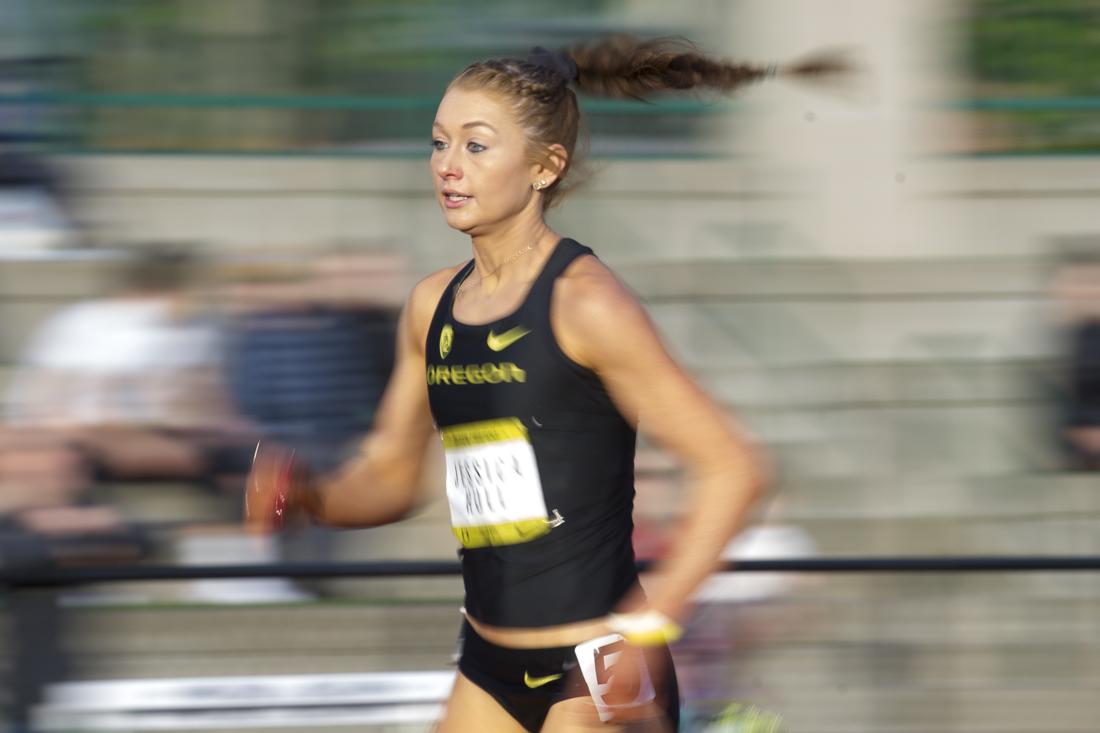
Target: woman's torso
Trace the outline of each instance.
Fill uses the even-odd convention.
[[[476,628],[492,637],[559,638],[595,629],[636,581],[632,543],[634,430],[618,412],[596,374],[570,360],[560,349],[550,326],[550,302],[555,279],[577,258],[592,251],[565,238],[555,248],[521,304],[511,313],[487,324],[472,325],[456,320],[452,309],[456,287],[472,271],[472,263],[461,269],[442,294],[427,335],[426,359],[429,400],[447,452],[447,490],[456,537],[461,541],[467,612]]]

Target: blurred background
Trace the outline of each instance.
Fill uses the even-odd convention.
[[[5,711],[11,730],[427,729],[449,678],[461,593],[459,578],[190,580],[37,588],[11,580],[61,566],[454,559],[438,456],[431,456],[423,507],[408,522],[360,532],[299,531],[265,544],[239,534],[241,485],[257,438],[292,442],[320,466],[335,465],[368,427],[391,365],[395,314],[415,279],[470,256],[469,243],[437,214],[426,160],[433,111],[448,80],[469,61],[618,32],[686,36],[717,56],[778,63],[819,48],[852,48],[869,70],[854,87],[818,89],[771,83],[727,99],[687,96],[645,104],[584,100],[595,176],[550,216],[555,228],[592,246],[642,297],[674,353],[766,448],[778,467],[775,491],[728,557],[1098,554],[1100,530],[1100,4],[1094,0],[561,0],[557,3],[419,0],[162,0],[0,0],[0,568],[5,574]],[[1100,725],[1100,580],[1093,573],[880,574],[719,576],[701,592],[699,612],[677,650],[688,731],[1095,731]],[[644,442],[638,455],[637,550],[658,554],[684,502],[676,464]]]

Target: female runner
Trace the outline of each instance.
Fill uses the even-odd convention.
[[[650,729],[674,730],[678,723],[678,692],[667,644],[677,637],[693,591],[712,569],[760,490],[764,471],[742,434],[670,357],[639,302],[590,249],[551,230],[543,214],[569,184],[580,118],[574,88],[595,95],[638,98],[665,90],[706,89],[725,91],[778,73],[804,75],[841,70],[827,58],[782,70],[731,64],[706,58],[685,42],[614,37],[557,52],[536,49],[527,59],[495,59],[472,64],[452,81],[439,105],[432,131],[431,174],[446,223],[472,238],[473,260],[428,276],[414,287],[400,320],[396,368],[361,454],[330,477],[311,477],[281,449],[259,449],[248,487],[249,523],[262,532],[295,512],[334,526],[363,527],[396,521],[413,508],[425,450],[438,428],[447,456],[446,490],[462,561],[465,590],[464,642],[458,675],[438,729],[442,733]],[[631,544],[635,427],[680,458],[691,479],[691,502],[676,540],[641,591]]]

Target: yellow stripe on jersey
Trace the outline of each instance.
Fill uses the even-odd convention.
[[[530,541],[550,532],[550,523],[544,519],[527,519],[495,525],[472,527],[453,527],[452,531],[464,548],[472,548],[518,544]]]
[[[441,432],[444,448],[448,450],[453,450],[487,444],[517,440],[528,441],[528,431],[518,418],[512,417],[468,423],[442,428]]]

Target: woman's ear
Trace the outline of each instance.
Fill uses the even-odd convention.
[[[568,153],[564,146],[557,144],[552,144],[544,150],[540,161],[535,164],[533,171],[533,177],[535,181],[545,181],[545,188],[549,187],[558,180],[565,170],[568,163]]]

